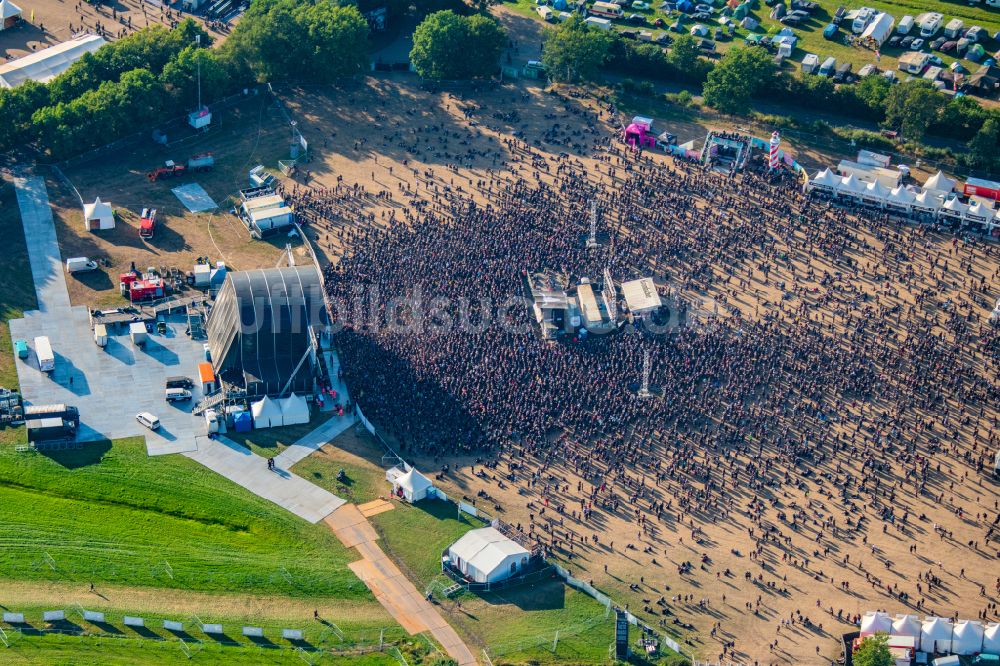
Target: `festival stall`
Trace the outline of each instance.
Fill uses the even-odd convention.
[[[254,427],[258,429],[262,428],[279,427],[283,425],[282,413],[280,407],[275,401],[265,395],[260,401],[251,404],[251,412],[253,416],[254,423]]]
[[[830,168],[827,168],[822,171],[816,173],[813,177],[807,184],[807,191],[817,190],[823,193],[832,195],[836,193],[837,187],[841,180],[832,172]]]
[[[428,495],[435,495],[433,482],[414,468],[411,467],[407,472],[397,477],[393,482],[393,493],[398,497],[402,498],[411,503],[415,503],[428,497]]]
[[[944,219],[959,223],[964,219],[968,206],[959,201],[956,197],[945,202],[940,211],[940,215]]]
[[[984,632],[981,622],[977,621],[963,620],[954,626],[952,647],[951,652],[958,655],[972,655],[980,652],[983,644]]]
[[[308,403],[305,397],[293,393],[286,398],[277,400],[280,407],[282,421],[284,426],[309,423],[310,419],[310,411]]]
[[[921,628],[921,637],[920,642],[922,651],[933,653],[951,653],[953,625],[950,619],[929,616],[924,621]]]
[[[892,627],[892,619],[887,613],[880,611],[868,611],[862,617],[860,627],[860,637],[870,636],[880,632],[888,634]]]
[[[996,211],[983,204],[981,201],[976,201],[968,207],[965,213],[965,218],[968,223],[979,225],[988,228],[995,219]]]
[[[912,205],[916,198],[913,192],[901,185],[892,190],[886,200],[885,205],[886,209],[896,212],[908,214],[912,211]]]
[[[842,178],[836,189],[837,194],[839,197],[855,201],[860,201],[862,193],[865,191],[865,186],[852,174]]]
[[[914,213],[936,216],[942,205],[940,200],[935,195],[928,191],[924,190],[915,196],[914,200],[911,204],[911,208]]]
[[[629,146],[644,148],[651,148],[655,147],[656,139],[653,134],[648,133],[648,127],[637,123],[632,123],[625,129],[623,139]]]
[[[890,190],[884,186],[877,180],[868,183],[861,197],[864,204],[880,208],[884,207],[886,200],[890,194]]]
[[[915,648],[920,649],[921,624],[917,615],[912,615],[901,614],[896,616],[892,624],[890,631],[890,636],[896,636],[913,637],[915,640]]]
[[[982,648],[982,653],[993,654],[1000,654],[1000,623],[993,622],[986,625],[984,632]]]
[[[947,195],[954,191],[956,181],[946,177],[940,170],[925,182],[923,189],[938,194]]]

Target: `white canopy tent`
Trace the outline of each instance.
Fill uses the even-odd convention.
[[[886,208],[897,211],[907,213],[911,211],[915,197],[914,193],[905,187],[901,185],[892,190],[886,200]]]
[[[937,214],[942,205],[940,200],[931,192],[924,190],[915,196],[914,200],[911,205],[911,209],[917,212],[932,214]]]
[[[956,220],[960,220],[964,219],[968,206],[959,201],[957,198],[953,198],[946,201],[940,210],[940,216]]]
[[[984,633],[982,648],[982,652],[992,654],[1000,654],[1000,623],[993,622],[986,625]]]
[[[393,492],[400,495],[410,503],[414,503],[426,498],[433,489],[433,482],[414,468],[411,467],[409,471],[395,479],[393,483]]]
[[[8,0],[0,0],[0,30],[12,27],[21,16],[22,12],[21,8]]]
[[[93,203],[84,205],[85,228],[90,231],[112,229],[115,227],[115,222],[113,210],[111,205],[97,197]]]
[[[0,88],[14,88],[29,80],[46,83],[65,71],[74,63],[82,58],[85,54],[94,52],[108,42],[98,35],[86,34],[26,55],[6,63],[0,66]]]
[[[856,200],[860,199],[862,194],[865,190],[865,186],[852,174],[842,178],[836,189],[838,195]]]
[[[946,653],[951,652],[953,628],[951,620],[937,617],[927,617],[924,621],[921,628],[921,649],[926,652],[933,652]]]
[[[923,189],[937,193],[946,194],[950,193],[955,189],[956,181],[947,177],[940,171],[929,178],[924,184]]]
[[[894,17],[884,12],[880,12],[861,34],[861,40],[870,39],[874,41],[879,45],[886,41],[892,34],[895,23]]]
[[[471,530],[448,548],[448,557],[452,565],[474,582],[496,582],[516,575],[528,565],[531,554],[519,544],[505,536],[493,527],[486,527]]]
[[[284,426],[309,423],[310,419],[310,412],[307,400],[302,396],[292,393],[287,398],[276,400],[277,403],[280,408],[282,421]]]
[[[828,193],[834,193],[841,179],[832,172],[830,168],[827,168],[822,171],[816,173],[806,186],[808,190],[816,189]]]
[[[862,617],[860,627],[860,637],[870,636],[880,632],[889,633],[892,627],[892,619],[887,613],[880,611],[868,611]]]
[[[965,217],[968,222],[985,225],[993,221],[997,212],[980,202],[982,201],[977,201],[968,207],[965,213]]]
[[[889,632],[891,636],[901,636],[912,637],[916,639],[915,648],[920,649],[921,623],[916,615],[909,615],[901,614],[896,616]]]
[[[961,620],[954,628],[952,648],[952,653],[959,655],[972,655],[980,652],[982,648],[984,635],[984,630],[981,622],[977,621]]]
[[[887,199],[890,194],[890,190],[884,186],[877,180],[867,183],[864,191],[861,196],[864,203],[874,206],[883,207]]]
[[[270,398],[265,395],[262,399],[256,402],[251,404],[251,411],[254,421],[254,428],[260,428],[279,427],[284,424],[280,406]]]

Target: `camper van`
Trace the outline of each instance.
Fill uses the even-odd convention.
[[[920,24],[920,36],[925,39],[933,37],[940,29],[943,19],[943,15],[939,13],[929,13],[924,16],[923,20]]]
[[[39,336],[34,339],[35,352],[40,372],[52,372],[55,368],[55,357],[49,340],[47,336]]]
[[[814,74],[819,64],[819,57],[815,54],[809,53],[803,58],[802,65],[802,71],[806,74]]]
[[[822,64],[819,69],[818,73],[823,76],[832,76],[835,70],[836,66],[836,59],[833,57],[828,57]]]
[[[620,18],[624,15],[621,6],[613,3],[598,1],[593,4],[589,11],[591,15],[599,16],[609,18]]]
[[[914,25],[914,18],[910,15],[905,15],[900,19],[896,30],[899,35],[906,35],[911,31]]]
[[[963,31],[965,26],[963,20],[956,18],[947,23],[944,29],[944,35],[946,38],[953,39],[959,37]]]
[[[554,19],[554,14],[551,8],[544,6],[539,6],[536,10],[540,17],[544,20],[551,23]]]
[[[608,19],[591,16],[584,19],[584,23],[594,28],[606,31],[612,29],[612,24]]]
[[[868,25],[875,17],[877,13],[875,9],[868,7],[862,7],[857,12],[853,20],[851,28],[853,33],[862,33]]]

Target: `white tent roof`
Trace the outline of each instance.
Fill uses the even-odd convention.
[[[877,180],[870,182],[866,187],[864,195],[867,197],[872,197],[882,199],[887,199],[891,193],[889,189],[884,186]]]
[[[107,43],[103,37],[87,34],[29,54],[0,66],[0,87],[13,88],[29,80],[46,83],[65,71],[85,54],[94,52]]]
[[[942,209],[959,214],[964,214],[968,210],[968,206],[959,201],[956,197],[945,202]]]
[[[984,637],[982,651],[993,654],[1000,653],[1000,623],[988,623],[984,631]]]
[[[930,190],[946,192],[950,192],[955,188],[956,181],[948,178],[940,171],[939,171],[927,180],[924,185],[924,190]]]
[[[828,168],[816,173],[812,180],[813,185],[825,186],[831,188],[836,188],[841,180]]]
[[[0,20],[5,20],[13,17],[20,16],[22,12],[21,8],[8,0],[0,0]]]
[[[488,574],[494,570],[510,555],[517,555],[527,557],[531,554],[517,543],[502,534],[493,527],[485,527],[469,531],[450,547],[449,551],[470,564],[481,572]]]
[[[97,197],[94,203],[84,205],[85,220],[100,219],[113,216],[113,211],[111,206]]]
[[[889,633],[893,636],[906,636],[919,638],[921,631],[921,624],[916,615],[897,615],[895,620],[892,622],[892,626]]]
[[[287,397],[276,401],[286,425],[301,423],[306,423],[310,420],[310,415],[308,403],[305,397],[292,393]]]
[[[915,199],[915,195],[909,190],[901,185],[893,189],[890,193],[888,200],[898,204],[904,204],[908,205],[913,203]]]
[[[869,611],[862,616],[860,628],[860,636],[865,637],[880,632],[889,632],[892,626],[892,621],[890,617],[887,613],[879,611]]]
[[[966,215],[970,217],[974,217],[981,220],[989,220],[995,216],[996,212],[985,205],[981,201],[977,201],[966,210]]]
[[[981,622],[964,620],[956,624],[954,628],[952,652],[959,655],[970,655],[980,652],[983,643],[984,631]]]
[[[934,617],[927,617],[922,624],[921,633],[921,646],[924,651],[931,651],[934,647],[934,643],[937,642],[939,651],[949,651],[952,635],[952,623],[949,619]]]
[[[433,482],[414,468],[412,468],[397,479],[396,484],[412,494],[417,494],[433,486]]]
[[[871,38],[880,44],[888,38],[892,33],[895,22],[893,16],[881,11],[864,31],[861,36],[862,39],[867,38]]]
[[[936,210],[941,208],[941,202],[932,192],[925,190],[916,195],[913,202],[916,205],[925,208],[930,208]]]
[[[837,187],[838,191],[859,194],[864,191],[864,184],[859,181],[853,174],[851,174],[843,178]]]
[[[275,401],[265,395],[262,399],[252,404],[250,409],[255,420],[259,419],[275,421],[280,421],[282,417],[281,407]]]

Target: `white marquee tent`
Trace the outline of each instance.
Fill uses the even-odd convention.
[[[892,636],[903,636],[915,638],[916,643],[915,647],[919,650],[920,645],[921,625],[917,615],[909,615],[901,614],[896,616],[889,633]]]
[[[882,207],[885,203],[890,194],[890,190],[883,185],[877,180],[867,184],[862,195],[862,200],[865,204]]]
[[[277,403],[280,408],[282,421],[284,426],[309,423],[310,419],[310,412],[307,400],[302,396],[292,393],[287,398],[276,400]]]
[[[984,636],[982,648],[982,652],[993,654],[1000,654],[1000,623],[988,623],[984,631]]]
[[[852,174],[842,178],[836,189],[838,195],[854,199],[860,199],[861,195],[865,190],[865,186]]]
[[[928,179],[923,186],[924,190],[945,194],[950,193],[954,190],[957,181],[947,178],[940,170]]]
[[[892,627],[892,619],[887,613],[880,611],[868,611],[862,617],[860,627],[860,637],[866,637],[881,632],[889,633]]]
[[[111,205],[97,197],[93,203],[84,205],[85,228],[90,231],[112,229],[115,227],[115,220],[113,210]]]
[[[946,653],[951,652],[953,627],[951,620],[937,617],[927,617],[924,621],[921,628],[921,649],[926,652],[935,652]]]
[[[433,490],[433,482],[411,466],[410,470],[395,479],[393,483],[393,492],[399,494],[410,503],[414,503],[426,498],[429,492]]]
[[[910,206],[914,211],[932,214],[936,214],[940,209],[942,205],[940,200],[935,195],[928,191],[924,190],[915,196],[914,200]]]
[[[952,219],[963,220],[969,207],[956,198],[952,198],[945,202],[940,211],[941,215]]]
[[[497,582],[516,575],[527,566],[531,554],[519,544],[505,536],[493,527],[485,527],[471,530],[464,535],[448,549],[448,557],[451,563],[468,578],[476,582]]]
[[[996,213],[997,212],[985,205],[980,201],[975,201],[975,203],[968,207],[965,213],[965,217],[967,221],[983,225],[986,225],[994,220]]]
[[[982,648],[984,632],[981,622],[977,621],[962,620],[955,625],[954,629],[952,649],[952,653],[959,655],[972,655],[980,652]]]
[[[3,30],[15,24],[17,19],[22,15],[22,9],[9,0],[0,0],[0,30]]]
[[[275,401],[265,395],[262,399],[256,402],[251,404],[251,410],[254,421],[254,427],[259,428],[280,427],[284,423],[280,406]]]
[[[29,80],[46,83],[65,71],[74,63],[82,58],[85,54],[94,52],[108,42],[98,35],[86,34],[38,51],[28,54],[0,66],[0,88],[14,88]]]
[[[841,179],[833,173],[829,167],[821,171],[816,173],[812,179],[807,183],[807,190],[817,189],[829,193],[834,193]]]
[[[913,192],[901,185],[892,190],[886,200],[886,207],[892,210],[908,213],[911,211],[912,205],[916,197]]]

